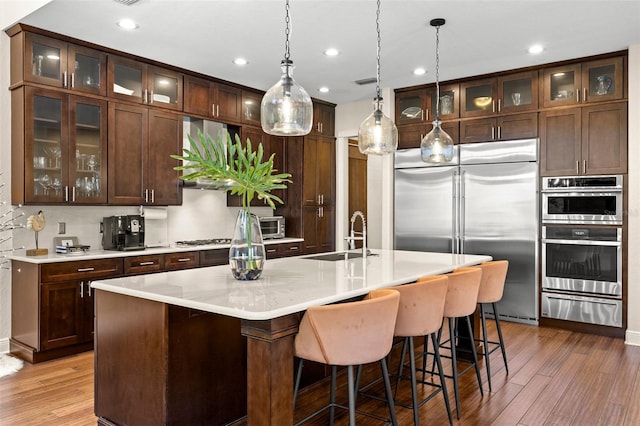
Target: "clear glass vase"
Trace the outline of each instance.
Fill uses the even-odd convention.
[[[261,275],[265,260],[265,250],[260,226],[258,218],[254,215],[245,210],[241,209],[238,214],[229,253],[229,261],[234,278],[240,280],[255,280]]]

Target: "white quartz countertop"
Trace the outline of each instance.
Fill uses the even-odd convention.
[[[388,250],[373,250],[373,255],[362,258],[334,261],[315,260],[313,255],[268,260],[260,278],[254,281],[238,281],[233,278],[229,265],[193,269],[95,281],[91,284],[93,288],[179,306],[250,320],[266,320],[306,310],[310,306],[323,305],[367,294],[370,290],[412,282],[421,276],[447,273],[459,267],[477,264],[491,260],[491,256]]]
[[[220,244],[189,246],[177,246],[173,243],[168,247],[149,247],[142,250],[125,251],[109,250],[90,250],[81,254],[57,254],[54,250],[50,250],[49,254],[41,256],[26,256],[26,250],[19,250],[6,257],[13,260],[39,264],[42,263],[48,263],[98,259],[160,254],[183,252],[200,251],[214,249],[228,249],[231,244]],[[279,244],[304,241],[304,238],[284,238],[280,239],[264,240],[264,245]]]

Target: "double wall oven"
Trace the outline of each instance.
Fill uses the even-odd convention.
[[[542,317],[575,321],[615,327],[622,327],[622,269],[623,247],[622,241],[623,205],[623,186],[622,175],[610,176],[556,177],[544,177],[542,184],[542,295],[541,299]]]

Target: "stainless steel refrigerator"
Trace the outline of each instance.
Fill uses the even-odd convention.
[[[453,162],[443,165],[431,165],[421,161],[419,148],[399,151],[395,155],[395,249],[491,255],[496,260],[509,259],[509,268],[503,297],[497,308],[501,319],[537,324],[538,316],[538,264],[537,259],[538,229],[538,139],[523,140],[456,145]]]

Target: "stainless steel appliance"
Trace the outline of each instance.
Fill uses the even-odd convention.
[[[103,250],[117,250],[121,251],[142,250],[145,248],[144,239],[144,217],[140,215],[122,215],[118,216],[104,217],[102,223],[101,230],[103,234],[102,241]]]
[[[285,218],[282,216],[269,216],[267,217],[260,217],[259,221],[263,238],[264,239],[277,239],[285,237]]]
[[[419,149],[397,151],[395,161],[395,249],[491,255],[495,259],[507,259],[510,263],[503,297],[498,306],[500,317],[509,320],[536,324],[538,317],[537,265],[538,231],[538,146],[537,139],[456,145],[453,163],[435,167],[421,161]]]
[[[542,222],[547,223],[590,224],[602,224],[621,225],[623,220],[622,185],[622,175],[614,175],[612,176],[557,177],[546,177],[542,179]]]
[[[622,226],[602,227],[589,227],[582,225],[545,225],[542,229],[542,263],[543,267],[542,286],[542,316],[552,318],[619,327],[622,325]]]
[[[227,245],[231,243],[231,238],[212,238],[210,239],[204,239],[188,240],[176,241],[174,245],[181,247],[199,246],[208,245]]]

